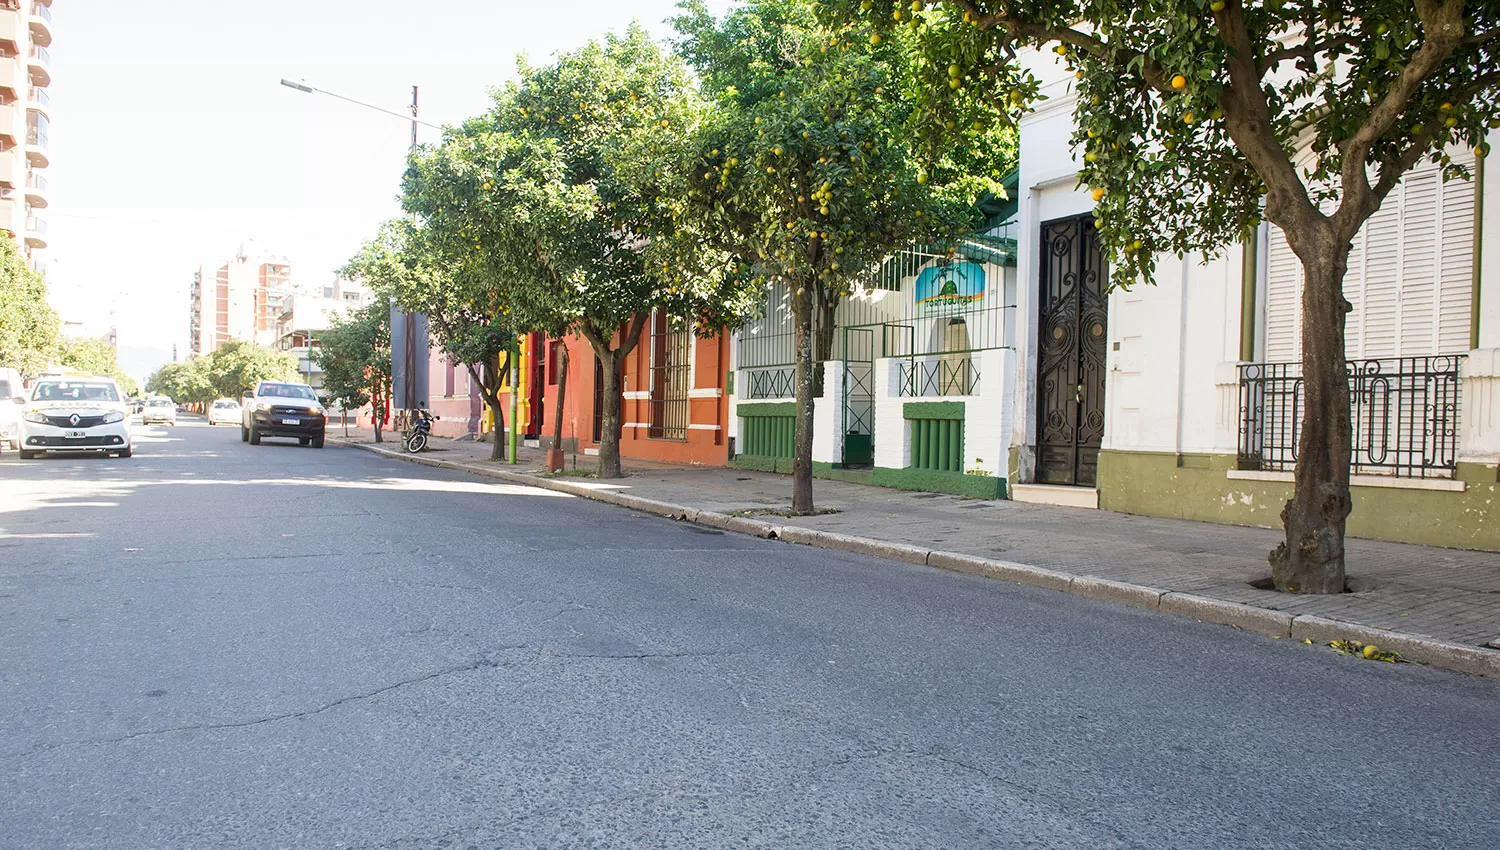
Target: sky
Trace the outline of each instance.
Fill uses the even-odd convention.
[[[421,120],[449,125],[488,108],[490,88],[513,78],[518,53],[537,63],[637,21],[665,39],[675,0],[445,0],[431,3],[408,0],[159,0],[145,4],[106,0],[58,0],[53,5],[50,164],[49,248],[43,256],[53,300],[65,318],[99,335],[116,326],[121,367],[139,378],[188,350],[188,290],[197,265],[223,263],[248,239],[291,261],[296,280],[321,285],[398,207],[396,196],[410,134],[410,122],[319,94],[305,94],[278,84],[285,77],[397,111],[404,111],[417,84]],[[436,142],[440,132],[423,126],[419,139]],[[730,0],[709,3],[721,13]]]

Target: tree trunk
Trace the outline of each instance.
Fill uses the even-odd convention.
[[[376,393],[372,398],[372,426],[374,433],[374,441],[377,443],[383,443],[381,418],[383,411],[383,404],[380,396]]]
[[[505,418],[502,404],[498,392],[485,391],[486,402],[491,409],[493,422],[491,461],[499,461],[506,459]]]
[[[813,354],[815,364],[822,364],[830,361],[836,332],[835,315],[837,301],[830,303],[823,303],[821,296],[817,301],[817,322],[815,326],[815,333]],[[813,373],[813,394],[815,398],[822,398],[824,393],[824,385],[825,369],[815,366]],[[846,359],[849,354],[845,352]]]
[[[479,386],[481,395],[492,413],[494,428],[491,434],[492,442],[491,461],[505,460],[504,435],[505,421],[498,388],[501,386],[498,356],[490,362],[476,368],[472,363],[467,366],[472,381]]]
[[[558,387],[556,407],[554,418],[553,441],[552,449],[561,451],[561,443],[569,363],[569,354],[567,344],[560,342],[557,347],[558,351]]]
[[[793,457],[793,486],[792,513],[799,515],[811,514],[814,510],[812,480],[812,459],[815,392],[815,371],[813,314],[814,302],[811,282],[794,282],[792,299],[795,328],[796,362],[795,371],[795,390],[796,400]]]
[[[1352,438],[1349,383],[1345,353],[1345,318],[1350,306],[1341,293],[1350,247],[1349,243],[1303,233],[1299,239],[1304,272],[1302,347],[1302,377],[1305,400],[1296,466],[1294,495],[1281,513],[1287,539],[1270,554],[1275,586],[1281,591],[1320,594],[1345,592],[1344,526],[1352,508],[1349,486]]]
[[[615,479],[623,476],[620,454],[620,443],[623,427],[622,414],[621,367],[624,359],[619,350],[612,350],[601,356],[602,370],[602,396],[601,429],[598,466],[596,477],[600,479]]]

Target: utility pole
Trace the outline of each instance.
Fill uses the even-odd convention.
[[[409,413],[417,406],[417,390],[415,345],[416,345],[415,323],[412,319],[412,314],[408,314],[402,326],[405,334],[403,354],[406,360],[403,406]],[[410,153],[415,154],[418,143],[418,86],[412,85],[411,120],[411,132]]]

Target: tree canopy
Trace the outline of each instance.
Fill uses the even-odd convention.
[[[15,368],[24,374],[36,374],[51,365],[58,352],[60,337],[60,321],[58,315],[48,304],[46,283],[40,274],[29,267],[19,249],[8,239],[0,239],[0,292],[0,366]]]
[[[421,220],[424,241],[452,274],[475,281],[491,312],[506,316],[516,331],[577,332],[588,341],[605,367],[604,422],[598,473],[608,478],[619,474],[619,379],[622,360],[635,347],[654,308],[696,318],[702,330],[735,313],[737,283],[678,220],[679,209],[670,191],[703,113],[686,67],[636,26],[537,67],[521,62],[520,80],[494,92],[494,108],[450,131],[441,144],[415,157],[404,184],[404,206]]]
[[[813,400],[821,384],[813,369],[829,357],[838,302],[871,278],[893,252],[917,244],[940,244],[970,232],[979,224],[978,201],[1002,193],[1000,178],[1013,161],[1014,139],[1001,110],[952,86],[936,98],[920,82],[932,70],[907,34],[874,35],[847,25],[824,24],[810,0],[751,0],[716,20],[700,0],[689,0],[674,23],[682,38],[678,50],[697,70],[714,107],[698,137],[693,162],[673,198],[707,244],[738,260],[738,271],[759,283],[780,279],[790,286],[797,333],[798,432],[794,460],[794,511],[811,511],[811,431]]]
[[[207,404],[221,397],[237,398],[263,380],[280,381],[299,381],[296,357],[290,353],[275,351],[241,340],[227,340],[208,355],[192,358],[182,363],[167,364],[151,375],[146,384],[147,391],[167,395],[177,402]]]
[[[378,410],[390,394],[391,368],[390,337],[390,308],[383,298],[367,305],[332,318],[328,328],[318,333],[318,346],[312,350],[312,357],[322,370],[322,388],[330,400],[347,409],[358,409],[370,404],[377,409],[374,417],[376,434],[380,432]]]

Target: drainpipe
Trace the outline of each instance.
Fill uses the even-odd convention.
[[[1475,196],[1474,200],[1471,289],[1470,350],[1477,349],[1480,345],[1481,275],[1482,257],[1485,159],[1488,152],[1482,144],[1476,151],[1476,165],[1474,171],[1474,184]]]
[[[1252,362],[1255,357],[1255,335],[1257,322],[1258,246],[1258,230],[1245,239],[1242,245],[1243,258],[1242,265],[1240,332],[1239,361]]]

